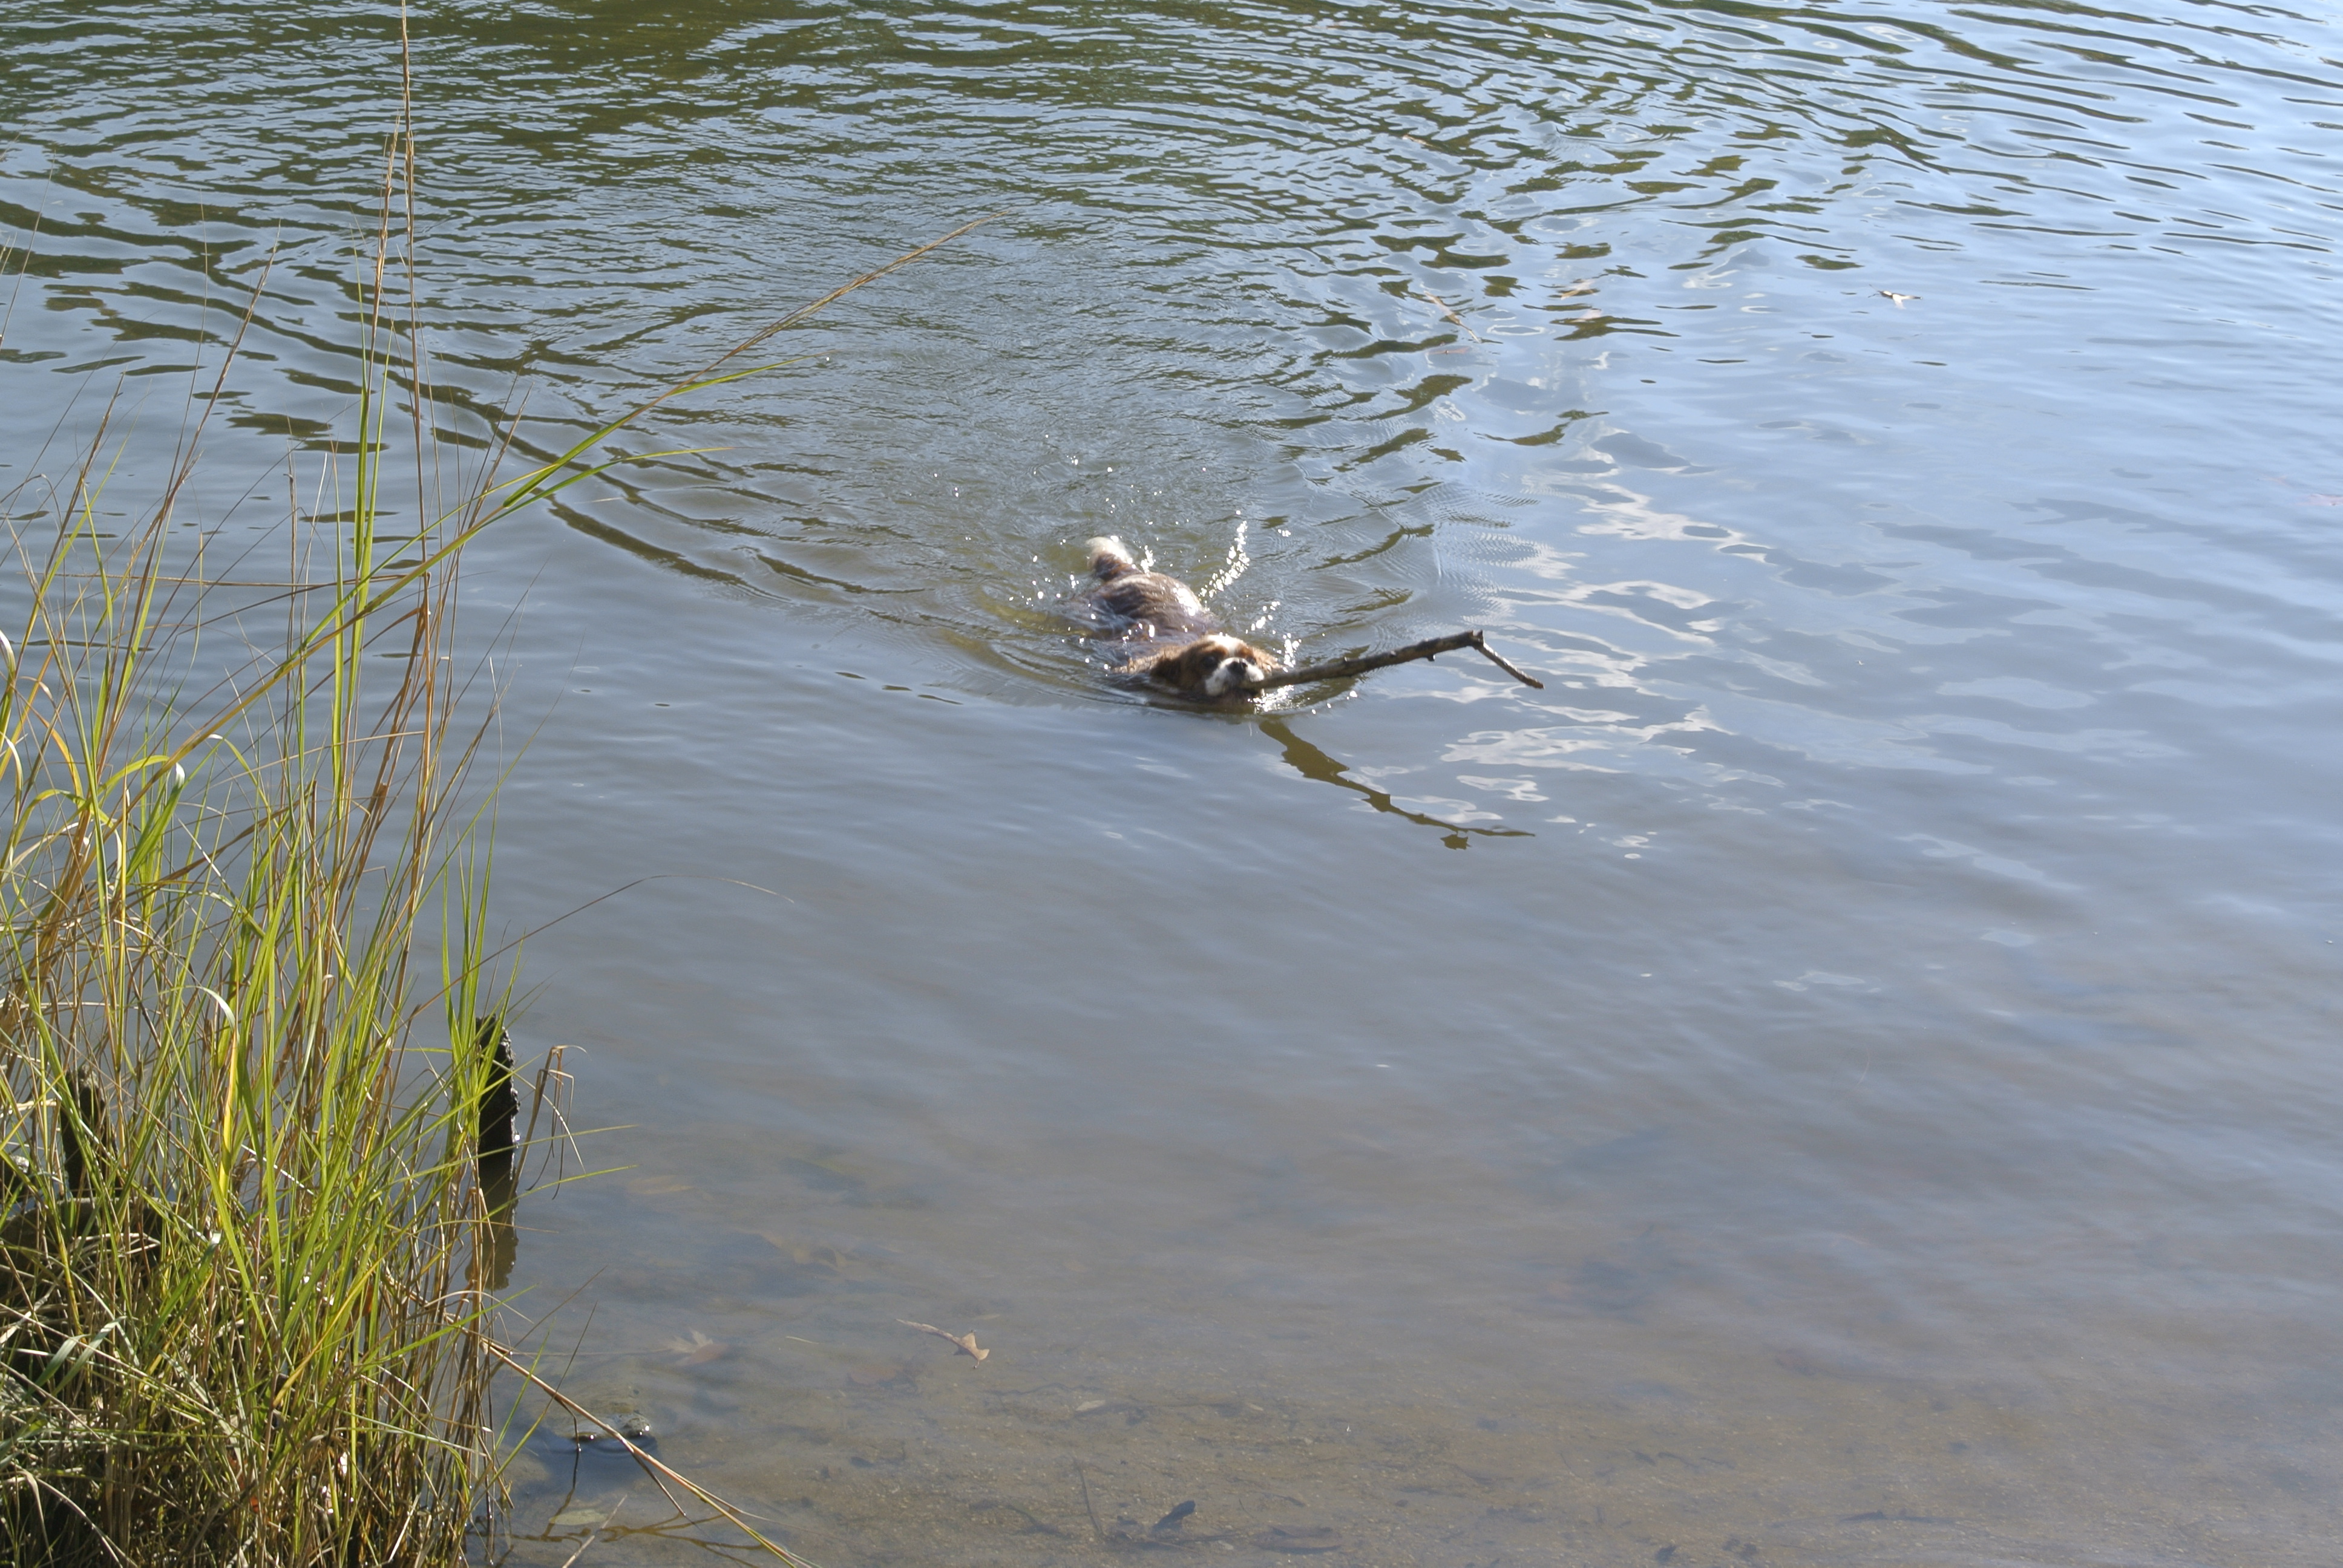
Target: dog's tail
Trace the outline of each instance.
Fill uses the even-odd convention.
[[[1137,561],[1119,538],[1101,536],[1086,540],[1085,548],[1091,556],[1091,573],[1102,581],[1108,581],[1140,569]]]

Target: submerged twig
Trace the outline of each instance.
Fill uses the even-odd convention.
[[[1100,1521],[1088,1486],[1086,1474],[1081,1461],[1076,1461],[1074,1466],[1084,1506],[1096,1536],[1102,1542],[1106,1540],[1106,1533]]]
[[[672,1482],[735,1526],[775,1557],[795,1568],[813,1568],[805,1559],[773,1543],[751,1526],[741,1514],[704,1488],[643,1450],[615,1423],[604,1422],[537,1373],[506,1346],[483,1334],[482,1342],[488,1352],[581,1422],[590,1422],[620,1443],[675,1505],[679,1513],[685,1513],[667,1483]]]
[[[1259,685],[1261,689],[1351,677],[1395,664],[1434,658],[1438,654],[1469,648],[1479,652],[1517,680],[1529,687],[1543,689],[1544,683],[1522,670],[1486,646],[1483,631],[1475,629],[1427,639],[1390,651],[1323,661],[1269,674]]]
[[[1435,305],[1443,316],[1477,342],[1486,341],[1466,323],[1461,316],[1443,299],[1427,289],[1418,288],[1419,296]]]
[[[947,1331],[932,1325],[903,1320],[896,1320],[900,1324],[945,1340],[954,1345],[958,1352],[969,1355],[980,1362],[988,1358],[990,1351],[978,1346],[973,1332],[960,1335],[953,1335]]]

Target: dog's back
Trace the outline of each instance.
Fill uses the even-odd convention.
[[[1100,536],[1087,541],[1094,586],[1085,589],[1081,597],[1121,627],[1148,638],[1196,635],[1218,629],[1216,621],[1187,585],[1167,575],[1143,570],[1120,539]]]

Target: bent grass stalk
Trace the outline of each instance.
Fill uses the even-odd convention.
[[[419,487],[427,437],[419,337],[385,307],[394,246],[413,246],[396,198],[413,166],[403,126],[387,158],[381,229],[362,323],[363,387],[346,498],[316,567],[297,549],[281,635],[254,645],[249,628],[271,602],[176,557],[171,530],[226,362],[135,528],[101,528],[112,410],[63,480],[0,497],[25,611],[0,650],[0,1544],[15,1563],[450,1563],[496,1481],[498,1429],[488,1393],[500,1366],[544,1384],[495,1334],[474,1272],[491,1242],[469,1142],[490,1065],[477,1020],[501,1000],[488,972],[486,789],[467,785],[487,723],[456,678],[452,632],[458,552],[495,521],[625,459],[592,460],[602,441],[671,397],[751,374],[725,366],[819,307],[934,248],[926,245],[752,337],[704,369],[516,479],[488,482],[509,447],[495,445],[460,504],[420,518],[397,568],[377,560],[392,514],[384,484],[389,409],[400,387],[413,406]],[[700,1488],[680,1484],[779,1558],[790,1559]]]

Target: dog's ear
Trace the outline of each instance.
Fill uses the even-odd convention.
[[[1195,684],[1193,649],[1192,645],[1157,657],[1149,673],[1158,683],[1180,691],[1186,691]]]
[[[1189,644],[1155,655],[1147,661],[1144,672],[1148,678],[1158,684],[1183,693],[1196,689],[1202,678],[1200,657],[1209,651],[1202,642]]]

